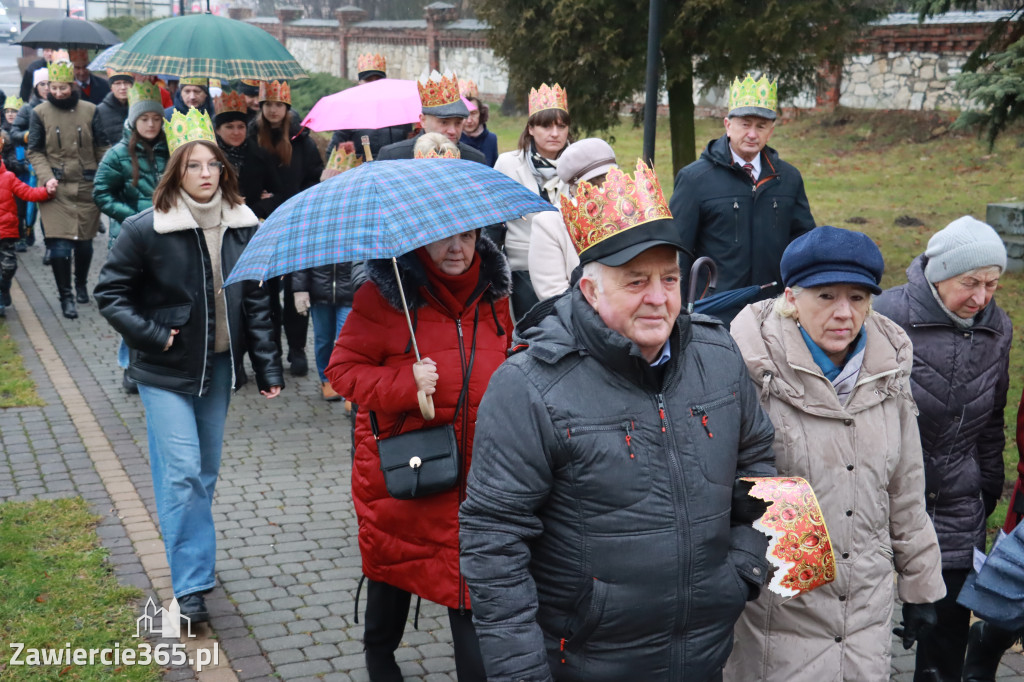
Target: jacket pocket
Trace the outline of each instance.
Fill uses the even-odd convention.
[[[697,456],[701,469],[709,481],[722,485],[733,485],[736,473],[736,452],[738,447],[740,424],[738,400],[735,392],[730,390],[710,395],[700,403],[691,405],[688,410],[688,415],[693,442],[699,444],[696,448]]]
[[[577,652],[584,646],[599,624],[603,613],[608,591],[608,585],[594,577],[590,582],[589,590],[585,588],[580,598],[577,602],[574,616],[566,636],[561,643],[564,649],[571,652]]]
[[[183,362],[186,355],[186,348],[195,341],[193,330],[186,328],[191,316],[192,303],[184,303],[154,308],[149,315],[152,322],[168,329],[178,329],[179,333],[174,338],[171,347],[166,350],[140,351],[138,358],[139,363],[173,370],[179,373],[184,371]]]
[[[620,509],[633,505],[645,498],[650,492],[651,482],[646,449],[637,442],[636,433],[637,422],[629,417],[619,417],[613,420],[607,420],[591,423],[576,423],[566,427],[566,449],[569,454],[574,479],[579,495],[589,513],[594,514],[606,513],[610,509]]]
[[[153,310],[151,318],[154,322],[162,324],[171,328],[179,328],[188,322],[190,316],[192,303],[184,303],[173,305],[160,307]]]

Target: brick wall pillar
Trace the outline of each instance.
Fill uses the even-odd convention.
[[[836,63],[826,62],[820,65],[817,70],[816,87],[816,100],[815,105],[817,109],[832,112],[836,109],[839,104],[843,62]]]
[[[338,22],[338,36],[341,77],[356,80],[357,74],[347,74],[348,63],[347,59],[348,53],[348,36],[353,24],[366,20],[368,12],[358,7],[350,5],[339,8],[334,14]]]
[[[275,13],[279,21],[279,35],[277,36],[280,42],[287,47],[286,41],[287,33],[287,24],[302,18],[304,11],[303,7],[291,6],[284,6],[278,8]]]

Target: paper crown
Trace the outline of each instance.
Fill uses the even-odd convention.
[[[179,87],[183,87],[187,85],[198,86],[206,88],[209,87],[209,79],[205,77],[184,77],[179,79]]]
[[[380,54],[365,53],[367,54],[362,54],[357,57],[357,72],[360,73],[368,71],[373,71],[386,72],[386,60],[384,56]]]
[[[47,68],[49,82],[70,83],[74,81],[73,65],[68,61],[52,61]]]
[[[580,182],[574,198],[561,196],[561,210],[569,235],[578,254],[582,257],[585,251],[609,238],[643,224],[672,217],[656,175],[642,160],[637,160],[635,179],[618,168],[610,169],[602,186],[598,187],[586,181]]]
[[[191,106],[186,116],[175,109],[170,120],[164,123],[164,127],[169,153],[173,153],[178,147],[185,143],[200,140],[215,142],[216,139],[212,122],[208,114],[200,111]]]
[[[447,71],[443,75],[435,70],[429,76],[423,75],[417,80],[417,85],[422,107],[426,108],[450,105],[460,100],[459,83],[455,73]]]
[[[251,79],[240,79],[240,82],[245,85],[250,87],[254,87],[258,88],[260,85],[260,81]]]
[[[548,109],[559,109],[568,113],[567,95],[565,90],[557,83],[551,87],[546,84],[542,84],[539,89],[531,89],[529,96],[529,115],[531,116],[536,113]]]
[[[68,50],[64,49],[59,49],[52,52],[50,62],[58,61],[71,61]]]
[[[286,81],[270,81],[260,83],[259,102],[280,102],[291,105],[291,92],[290,87]]]
[[[357,166],[361,165],[362,161],[356,156],[353,143],[350,142],[337,145],[332,151],[329,157],[326,165],[326,169],[341,172],[349,170]]]
[[[8,96],[5,101],[3,108],[6,109],[20,110],[24,104],[24,100],[17,96]]]
[[[461,155],[460,150],[456,147],[452,148],[439,150],[435,149],[431,149],[425,152],[418,151],[414,151],[414,159],[420,159],[442,158],[451,159],[461,159]]]
[[[159,88],[155,83],[145,82],[135,82],[129,90],[127,98],[128,98],[129,108],[142,101],[149,101],[162,102]]]
[[[459,79],[458,83],[459,85],[460,95],[467,98],[471,97],[475,98],[479,98],[479,92],[476,83],[470,79]]]
[[[134,82],[135,77],[134,73],[127,71],[120,71],[113,69],[108,68],[106,71],[108,80],[117,79],[130,79]]]
[[[750,109],[750,111],[739,115],[758,115],[762,112],[770,114],[773,119],[778,100],[777,91],[777,82],[771,81],[765,76],[756,81],[748,74],[741,82],[737,77],[730,86],[729,101],[729,110],[731,114],[738,109]]]
[[[754,483],[748,495],[770,503],[763,515],[752,523],[753,527],[769,537],[767,558],[777,569],[767,588],[782,597],[794,597],[833,581],[836,577],[835,558],[821,509],[810,485],[805,479],[794,477],[743,478],[742,480]]]
[[[215,111],[217,115],[232,112],[244,114],[248,114],[248,108],[245,98],[242,94],[235,92],[227,92],[218,97],[214,98]]]

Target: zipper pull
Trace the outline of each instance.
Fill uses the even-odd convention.
[[[626,425],[626,431],[625,440],[629,454],[630,459],[635,459],[635,455],[632,450],[631,443],[631,437],[630,433],[632,421]]]
[[[705,430],[709,438],[710,439],[714,438],[713,434],[710,430],[708,423],[708,416],[705,412],[701,419],[701,423]]]
[[[565,661],[564,655],[566,640],[565,638],[561,638],[560,643],[560,651],[562,655],[561,662],[563,664],[565,664],[566,660]]]
[[[738,201],[734,201],[733,208],[734,210],[738,211],[739,209]]]
[[[777,204],[777,200],[773,200],[773,209],[776,210],[777,210],[778,206]]]
[[[657,396],[659,416],[660,416],[662,423],[661,431],[664,433],[667,432],[667,428],[668,424],[666,416],[665,405],[663,399],[663,395],[659,393]]]
[[[458,319],[454,320],[456,321],[457,330],[460,340],[464,338],[463,336],[463,332],[461,323],[461,319],[456,318]]]

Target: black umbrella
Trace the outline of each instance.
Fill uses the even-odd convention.
[[[717,280],[717,267],[713,260],[707,257],[702,257],[697,259],[691,267],[688,290],[687,303],[687,313],[698,313],[731,319],[743,306],[759,298],[763,290],[777,285],[776,281],[761,285],[753,285],[737,289],[718,292],[706,297],[707,290],[715,287]],[[699,299],[696,292],[699,274],[702,267],[708,270],[708,282]]]
[[[29,47],[61,49],[90,49],[103,48],[121,42],[120,38],[103,26],[86,20],[67,18],[41,20],[23,31],[13,43]]]

